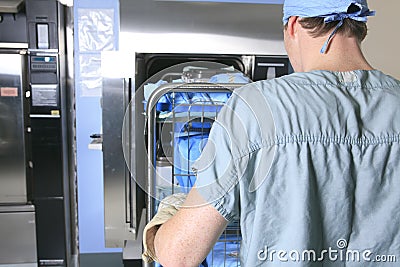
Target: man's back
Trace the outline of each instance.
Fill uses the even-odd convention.
[[[400,262],[400,234],[398,228],[400,224],[400,108],[400,83],[378,71],[328,72],[323,70],[308,73],[299,73],[271,81],[258,82],[237,92],[238,98],[250,103],[256,89],[263,94],[272,112],[275,126],[275,136],[270,138],[250,135],[249,143],[258,148],[234,158],[237,166],[252,165],[240,176],[238,188],[228,193],[232,195],[240,192],[240,205],[229,206],[230,201],[226,201],[225,210],[232,211],[226,218],[234,218],[240,206],[243,239],[242,244],[242,266],[277,266],[286,264],[292,266],[378,266],[375,261],[385,257],[388,262],[383,266],[395,266],[393,254]],[[263,164],[263,156],[271,143],[265,139],[274,139],[274,157],[268,174],[254,193],[248,190],[257,168]],[[245,151],[243,146],[236,151]],[[233,104],[231,110],[238,110]]]

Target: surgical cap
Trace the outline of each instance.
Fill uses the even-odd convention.
[[[362,22],[366,22],[368,16],[374,16],[375,12],[369,10],[368,5],[366,0],[295,0],[285,0],[283,10],[283,23],[286,24],[291,16],[298,16],[303,18],[316,17],[324,18],[324,22],[327,23],[335,21],[339,21],[339,23],[334,31],[329,38],[327,42],[321,50],[321,53],[325,53],[328,44],[330,40],[336,32],[339,27],[343,24],[343,20],[347,18]],[[352,6],[359,8],[352,9],[354,8],[348,9]]]
[[[368,5],[366,0],[330,0],[326,1],[316,0],[284,0],[284,10],[283,23],[286,24],[291,16],[297,16],[306,18],[309,17],[321,17],[325,18],[325,22],[327,23],[332,21],[341,20],[343,16],[359,21],[366,22],[368,17],[375,14],[369,10]],[[349,8],[352,5],[358,6],[359,10],[353,13],[347,13]]]

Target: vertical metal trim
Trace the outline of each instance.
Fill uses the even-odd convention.
[[[129,89],[127,84],[130,84],[124,79],[122,80],[123,92],[123,97],[122,99],[125,112],[123,115],[123,124],[122,131],[124,131],[122,135],[121,142],[122,147],[126,149],[131,147],[131,138],[130,133],[126,130],[131,129],[130,125],[131,121],[131,116],[130,112],[127,112],[129,107]],[[131,214],[130,209],[131,211],[130,180],[130,171],[125,169],[125,203],[126,207],[125,214],[125,218],[128,224],[131,220]],[[126,164],[129,164],[131,161],[131,153],[122,153]],[[129,123],[128,128],[124,127],[125,123]],[[126,138],[125,143],[123,136]]]
[[[129,212],[128,205],[131,206],[129,192],[130,174],[124,159],[123,146],[126,141],[122,139],[123,123],[127,102],[130,98],[126,98],[126,87],[127,83],[121,78],[103,78],[102,115],[103,139],[103,163],[104,185],[104,209],[105,231],[106,247],[124,247],[124,240],[133,240],[137,237],[133,233],[135,232],[129,220],[130,214],[127,218]]]
[[[74,72],[73,66],[74,61],[73,54],[73,8],[65,6],[61,3],[57,1],[58,27],[58,33],[59,79],[60,101],[62,130],[63,186],[64,203],[65,225],[65,248],[66,266],[78,266],[76,259],[79,253],[78,234],[77,207],[77,191],[76,152],[75,106],[75,95],[73,78]]]
[[[147,183],[146,187],[147,195],[147,204],[146,208],[147,222],[148,222],[152,219],[154,208],[154,201],[153,196],[155,191],[154,188],[155,171],[156,153],[156,137],[155,133],[156,125],[156,109],[154,105],[160,99],[161,95],[157,95],[153,97],[155,98],[150,97],[147,107],[148,112],[147,119],[148,154],[147,177]],[[150,100],[154,99],[154,103]]]
[[[71,257],[68,261],[72,267],[78,267],[79,265],[78,259],[79,251],[78,217],[77,188],[77,160],[76,156],[77,152],[76,137],[76,120],[75,99],[74,76],[74,35],[73,37],[74,15],[73,6],[65,7],[65,47],[66,69],[66,102],[67,100],[66,107],[67,125],[68,147],[69,191],[70,219],[71,239]]]

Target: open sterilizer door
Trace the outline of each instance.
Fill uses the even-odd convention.
[[[287,57],[265,57],[242,55],[159,54],[138,53],[134,55],[136,71],[134,77],[128,78],[103,77],[102,110],[103,114],[102,135],[102,143],[104,166],[105,220],[106,246],[124,248],[124,259],[141,259],[142,233],[144,225],[153,215],[159,200],[172,193],[187,192],[194,183],[193,173],[187,172],[191,166],[183,167],[188,156],[191,162],[200,154],[193,155],[193,151],[188,151],[185,155],[177,156],[176,152],[183,149],[187,143],[203,146],[213,121],[219,110],[230,96],[232,90],[252,81],[254,76],[258,79],[274,78],[289,73],[289,63]],[[237,225],[231,227],[229,231],[237,236],[238,230]],[[177,108],[183,108],[184,112],[175,112]],[[230,254],[237,256],[237,249]],[[228,241],[234,237],[226,235]],[[237,257],[232,259],[238,261]]]

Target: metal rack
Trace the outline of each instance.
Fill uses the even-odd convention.
[[[187,162],[180,163],[186,166],[182,172],[176,173],[176,142],[177,138],[181,137],[185,138],[185,142],[190,143],[194,133],[201,140],[206,141],[211,126],[224,102],[211,100],[207,100],[191,101],[187,103],[175,102],[175,94],[208,93],[228,93],[239,87],[243,86],[243,84],[219,84],[197,83],[184,83],[180,84],[171,83],[160,86],[152,93],[147,102],[146,117],[147,150],[148,154],[147,163],[147,182],[146,189],[148,194],[146,212],[147,210],[147,222],[151,220],[155,213],[158,203],[153,196],[162,198],[170,194],[185,191],[193,185],[189,183],[184,187],[177,182],[177,177],[180,176],[189,180],[196,179],[190,168],[191,160],[190,156],[189,145],[187,147]],[[239,254],[241,238],[239,221],[228,225],[226,229],[219,239],[214,247],[201,266],[217,267],[222,266],[240,266]],[[160,194],[160,188],[157,188],[157,179],[161,179],[157,167],[157,162],[160,162],[160,143],[163,138],[167,144],[161,156],[166,165],[170,164],[170,174],[167,186],[162,188],[164,195]],[[168,93],[172,100],[171,110],[167,113],[160,113],[157,109],[157,104],[162,97]],[[166,140],[161,133],[164,126],[167,137],[170,133],[170,141]]]

